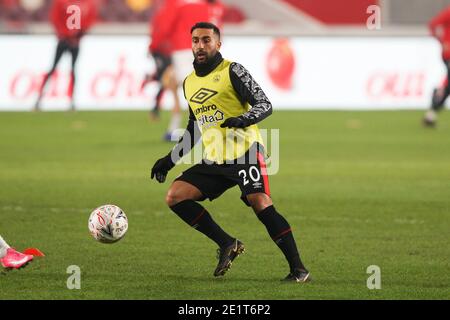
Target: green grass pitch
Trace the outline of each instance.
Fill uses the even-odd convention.
[[[425,129],[420,126],[421,111],[388,112],[296,112],[278,111],[263,122],[262,128],[280,128],[280,172],[269,178],[274,204],[291,224],[304,261],[312,273],[314,281],[304,285],[279,283],[288,271],[284,258],[252,211],[239,201],[239,188],[227,191],[220,199],[203,203],[222,227],[245,243],[247,252],[237,259],[225,277],[216,279],[212,275],[217,262],[215,244],[185,224],[166,207],[164,199],[170,182],[187,166],[178,166],[168,176],[169,183],[159,184],[149,178],[151,168],[155,160],[167,153],[171,145],[160,140],[168,119],[167,112],[160,123],[150,123],[145,112],[0,113],[0,234],[15,248],[37,247],[47,255],[35,260],[24,269],[11,271],[0,270],[0,299],[450,299],[450,116],[444,111],[437,129]],[[112,246],[98,243],[88,234],[87,222],[91,209],[106,203],[118,204],[126,213],[130,224],[126,238]],[[66,284],[69,275],[66,271],[71,264],[81,267],[81,290],[68,290]],[[369,290],[366,286],[370,264],[381,268],[381,290]]]

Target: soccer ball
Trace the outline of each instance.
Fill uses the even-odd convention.
[[[118,241],[123,238],[127,231],[128,227],[128,221],[127,217],[122,209],[115,205],[104,205],[97,208],[90,215],[88,224],[89,230],[91,234],[94,238],[100,242],[105,243],[113,243]]]

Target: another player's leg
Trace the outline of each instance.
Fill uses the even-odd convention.
[[[181,119],[181,113],[180,100],[178,94],[179,83],[176,77],[173,66],[168,68],[164,74],[164,86],[169,89],[172,93],[174,100],[174,105],[171,112],[171,116],[168,128],[164,136],[164,140],[168,141],[172,141],[172,136],[175,130],[180,129]],[[178,136],[174,136],[173,139],[178,141],[179,137]]]
[[[58,63],[62,56],[64,52],[67,48],[67,44],[64,40],[60,40],[58,43],[54,59],[53,64],[50,70],[44,77],[39,89],[39,94],[34,106],[34,111],[39,111],[40,109],[40,105],[43,95],[46,84],[55,70]]]
[[[193,69],[192,62],[192,52],[189,48],[185,50],[175,51],[172,55],[172,60],[173,78],[175,82],[173,86],[172,84],[170,87],[174,97],[175,103],[173,110],[172,108],[171,118],[167,132],[165,136],[165,140],[169,140],[169,133],[173,139],[178,140],[179,137],[172,134],[174,131],[180,128],[182,113],[181,115],[180,100],[178,94],[178,90],[182,85],[185,78],[191,73]]]
[[[180,104],[180,100],[178,94],[178,86],[175,87],[171,89],[174,99],[174,106],[171,112],[171,117],[165,138],[167,139],[165,140],[172,140],[171,137],[176,140],[177,140],[181,137],[177,136],[174,136],[173,137],[175,131],[180,128],[182,117]]]
[[[0,235],[0,259],[4,257],[6,255],[7,249],[11,248],[10,247],[2,237]]]
[[[162,98],[163,95],[165,90],[164,86],[160,77],[158,77],[158,70],[156,73],[152,74],[147,73],[144,78],[141,84],[140,90],[142,91],[148,83],[155,81],[159,81],[159,88],[157,94],[155,98],[155,103],[152,109],[150,110],[149,115],[151,120],[159,120],[160,106]]]
[[[0,262],[3,267],[8,268],[13,268],[17,269],[25,265],[33,259],[32,255],[23,254],[10,247],[0,235]]]
[[[150,116],[152,120],[158,120],[160,112],[162,98],[165,91],[168,80],[167,79],[167,74],[173,73],[173,69],[170,55],[165,55],[154,53],[153,55],[155,62],[156,68],[156,72],[152,77],[154,81],[159,81],[159,89],[157,94],[155,98],[155,102],[154,106],[150,112]]]
[[[70,46],[70,51],[72,59],[71,69],[70,80],[68,95],[70,99],[70,110],[75,112],[74,94],[76,75],[75,76],[76,68],[76,63],[78,58],[79,50],[79,46]]]
[[[153,120],[158,120],[160,116],[161,102],[165,89],[161,82],[160,84],[159,87],[159,89],[155,98],[155,103],[151,111],[150,110],[150,115]]]
[[[219,262],[214,272],[214,276],[219,276],[224,275],[231,266],[231,264],[236,257],[245,250],[242,243],[225,232],[213,219],[207,210],[195,200],[200,200],[205,198],[201,191],[193,185],[187,182],[176,180],[171,186],[167,194],[166,201],[171,210],[190,226],[199,231],[215,242],[219,247]]]
[[[450,73],[450,60],[444,61],[447,69],[447,77],[445,81],[441,87],[433,90],[432,100],[431,107],[426,113],[423,119],[423,125],[430,127],[435,127],[437,119],[437,114],[443,109],[445,102],[447,98],[450,94],[450,85],[449,81]]]
[[[280,214],[277,211],[273,205],[271,198],[266,193],[256,193],[247,195],[247,200],[255,212],[258,218],[265,226],[270,236],[283,253],[290,267],[290,272],[284,280],[288,281],[303,282],[311,280],[309,271],[306,269],[301,260],[293,234],[290,226],[286,219]]]

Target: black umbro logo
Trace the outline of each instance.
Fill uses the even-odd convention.
[[[195,103],[202,104],[204,103],[209,99],[217,94],[218,92],[216,91],[204,88],[200,88],[190,99],[190,101]]]

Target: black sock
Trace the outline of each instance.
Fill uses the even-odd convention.
[[[306,269],[303,264],[300,258],[297,248],[295,240],[292,233],[291,228],[289,224],[284,217],[279,214],[275,209],[274,206],[270,206],[256,214],[258,218],[265,226],[268,232],[272,239],[277,245],[281,250],[285,256],[289,264],[291,271],[298,268],[302,269]]]
[[[437,112],[441,111],[441,110],[444,106],[446,100],[450,93],[450,89],[448,85],[444,88],[442,95],[443,96],[438,96],[438,92],[443,89],[436,89],[438,90],[434,92],[434,95],[432,101],[432,109]]]
[[[235,239],[223,231],[216,223],[206,209],[196,202],[192,200],[185,200],[169,208],[176,213],[180,218],[192,227],[201,232],[218,244],[221,248],[225,247],[231,243]]]
[[[156,97],[155,101],[156,100],[154,108],[155,111],[159,111],[160,109],[160,105],[164,91],[165,91],[164,87],[161,86],[156,96]]]

